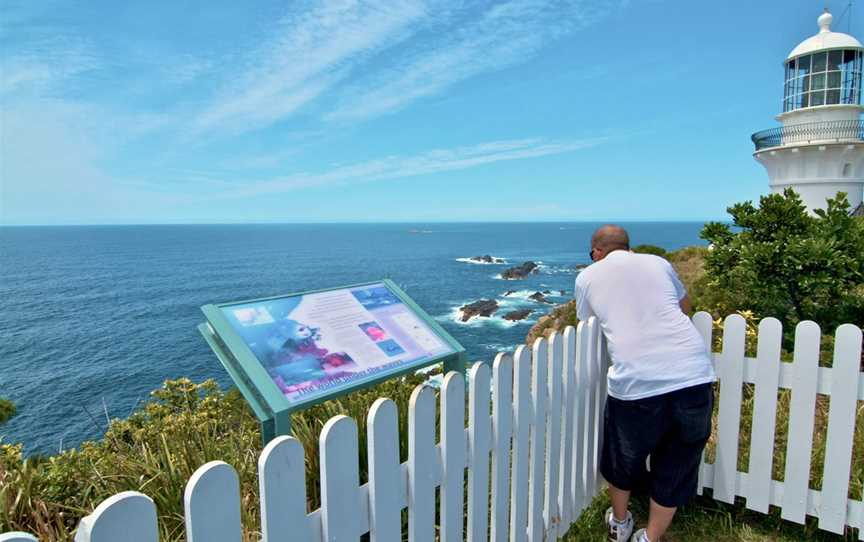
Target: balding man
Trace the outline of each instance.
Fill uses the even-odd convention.
[[[657,256],[630,252],[628,233],[619,226],[607,225],[598,229],[592,237],[590,257],[594,263],[577,275],[575,291],[578,318],[583,321],[595,315],[606,338],[612,365],[608,372],[608,395],[604,419],[604,436],[600,470],[609,485],[609,495],[613,506],[605,513],[611,542],[658,542],[670,524],[677,508],[695,496],[702,452],[710,434],[713,397],[712,383],[716,378],[706,346],[687,315],[691,309],[686,291],[669,262]],[[628,506],[631,490],[646,479],[650,481],[651,500],[648,525],[631,536],[634,525]],[[646,460],[650,455],[650,474],[646,472]]]

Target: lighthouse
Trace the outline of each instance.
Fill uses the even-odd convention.
[[[789,186],[797,192],[810,213],[817,209],[826,207],[826,199],[835,197],[838,192],[845,192],[855,214],[862,213],[862,191],[864,187],[864,122],[862,118],[862,59],[864,48],[858,40],[848,34],[831,31],[832,15],[826,11],[817,20],[819,32],[796,46],[786,58],[782,112],[776,118],[783,126],[754,133],[751,138],[755,146],[754,156],[767,170],[771,192],[780,193]]]

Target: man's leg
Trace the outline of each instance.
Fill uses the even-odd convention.
[[[630,495],[630,491],[617,488],[611,484],[608,484],[608,494],[612,505],[614,518],[621,522],[626,521]]]
[[[671,523],[677,509],[676,507],[666,507],[657,503],[651,498],[650,503],[649,520],[646,530],[646,534],[650,542],[659,542],[661,537],[663,536]]]
[[[698,484],[698,473],[704,448],[711,431],[711,419],[713,400],[713,391],[711,385],[706,384],[680,390],[667,395],[670,405],[669,414],[674,428],[665,434],[651,455],[652,484],[649,521],[645,534],[651,542],[658,542],[670,525],[678,507],[687,503],[696,495]]]

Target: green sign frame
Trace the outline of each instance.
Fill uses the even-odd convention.
[[[445,372],[456,371],[464,373],[466,360],[465,349],[427,313],[390,279],[369,282],[249,300],[205,305],[201,307],[207,321],[198,325],[198,329],[225,369],[261,423],[263,440],[265,444],[277,436],[290,434],[291,428],[290,418],[291,413],[340,396],[373,386],[383,381],[443,362]],[[233,306],[338,290],[359,288],[382,283],[442,340],[452,349],[451,353],[423,359],[365,377],[357,381],[334,387],[329,393],[311,397],[307,400],[292,402],[287,399],[255,355],[223,313],[222,309]]]

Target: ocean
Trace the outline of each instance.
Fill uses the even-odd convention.
[[[19,413],[0,429],[0,440],[6,443],[23,442],[27,453],[51,454],[101,436],[108,418],[125,417],[167,379],[187,377],[197,382],[211,377],[227,388],[232,382],[195,328],[203,320],[200,305],[270,296],[391,278],[465,347],[471,361],[491,361],[497,351],[508,350],[523,342],[528,330],[550,307],[527,298],[536,291],[551,290],[550,301],[558,304],[571,298],[576,265],[588,263],[589,240],[596,223],[452,223],[444,224],[210,225],[27,227],[0,227],[0,396],[13,400]],[[669,249],[701,243],[698,235],[703,223],[642,223],[622,224],[630,231],[632,244],[650,243]],[[458,322],[458,307],[483,298],[498,300],[502,308],[492,317]],[[506,281],[497,277],[503,269],[529,261],[540,263],[540,272],[522,281]],[[500,317],[519,307],[535,310],[528,319],[514,324]],[[504,260],[506,264],[473,264],[468,258],[487,254]]]

